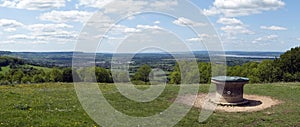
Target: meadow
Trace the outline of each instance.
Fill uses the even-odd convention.
[[[74,126],[91,127],[98,126],[85,112],[78,101],[73,84],[61,83],[48,83],[44,84],[23,85],[9,86],[0,86],[0,97],[1,101],[0,106],[0,126],[20,126],[24,127],[29,126]],[[300,94],[300,83],[277,83],[275,84],[250,84],[245,86],[245,94],[251,94],[269,96],[284,102],[283,104],[261,111],[248,113],[229,113],[216,111],[208,120],[202,123],[197,122],[201,109],[194,108],[175,126],[300,126],[300,102],[299,98]],[[160,112],[167,108],[173,102],[169,101],[178,95],[179,86],[175,85],[168,85],[162,95],[152,102],[146,103],[139,103],[131,101],[121,95],[113,84],[99,84],[99,88],[103,91],[105,97],[109,100],[110,104],[118,110],[126,114],[133,116],[149,116]],[[208,91],[209,85],[200,85],[199,93],[206,92]],[[136,86],[140,89],[147,89],[149,86]]]

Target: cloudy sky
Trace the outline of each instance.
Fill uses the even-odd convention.
[[[112,0],[29,0],[0,0],[0,50],[9,51],[40,51],[44,52],[55,51],[73,51],[79,36],[87,21],[97,12],[102,12],[101,20],[110,20],[108,14],[120,13],[113,8],[107,7]],[[298,16],[300,1],[294,0],[191,0],[203,13],[214,27],[214,28],[221,40],[225,50],[230,51],[285,51],[293,47],[300,45],[300,16]],[[114,24],[112,30],[105,35],[98,35],[105,38],[99,52],[109,52],[111,48],[118,46],[113,42],[119,39],[123,39],[130,34],[136,33],[140,39],[133,43],[139,43],[138,41],[143,40],[143,32],[152,31],[156,31],[167,30],[180,35],[181,40],[195,48],[198,43],[205,43],[205,39],[217,35],[212,35],[204,33],[194,34],[184,27],[189,26],[204,26],[208,23],[199,22],[183,17],[177,17],[176,19],[153,14],[143,14],[135,16],[130,16],[125,20],[118,23]],[[175,0],[148,1],[123,0],[117,0],[118,4],[113,4],[114,7],[119,9],[139,11],[144,7],[153,8],[176,9],[178,2]],[[164,35],[166,38],[156,38],[155,42],[164,41],[172,41],[172,35],[162,33],[157,35]],[[194,50],[205,50],[203,44],[199,44],[200,48]],[[192,12],[184,12],[187,13],[198,13]],[[87,40],[86,45],[90,44]],[[134,40],[139,38],[130,38]]]

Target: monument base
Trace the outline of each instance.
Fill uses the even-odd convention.
[[[249,103],[249,101],[245,99],[239,102],[230,103],[226,102],[214,101],[216,100],[212,99],[209,101],[211,102],[218,105],[225,106],[240,106],[245,105]]]

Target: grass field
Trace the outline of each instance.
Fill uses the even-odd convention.
[[[25,85],[9,86],[0,86],[0,97],[1,101],[0,106],[0,126],[18,126],[22,127],[31,126],[53,126],[57,127],[64,126],[74,127],[72,126],[92,127],[97,126],[96,123],[91,120],[81,107],[76,95],[73,84],[65,84],[57,83],[53,84],[50,83],[46,84]],[[176,126],[205,126],[209,127],[214,126],[285,126],[300,126],[300,83],[279,83],[275,84],[250,84],[245,86],[245,94],[252,94],[268,96],[284,101],[283,104],[259,112],[243,113],[235,113],[215,112],[205,123],[199,123],[198,120],[200,109],[193,108]],[[117,92],[117,88],[109,84],[100,84],[99,86],[110,103],[117,109],[122,112],[132,116],[146,116],[153,115],[162,111],[168,107],[171,103],[172,98],[176,97],[179,86],[172,85],[168,85],[160,97],[154,101],[149,103],[139,103],[131,101],[122,96]],[[199,92],[207,92],[209,85],[201,85]],[[148,86],[136,86],[142,89],[146,89]]]
[[[28,67],[32,67],[39,70],[43,70],[45,72],[49,72],[53,69],[51,68],[43,67],[30,65],[25,65]]]
[[[34,69],[43,70],[45,72],[49,72],[53,69],[51,68],[44,67],[29,65],[23,65],[21,66],[36,68]],[[10,68],[9,66],[4,66],[6,67],[1,67],[1,69],[0,74],[4,74],[8,72],[9,72]]]

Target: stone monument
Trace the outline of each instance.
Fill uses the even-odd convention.
[[[248,78],[240,77],[219,76],[217,77],[213,77],[211,81],[212,81],[212,83],[216,84],[216,87],[215,98],[211,99],[212,102],[221,105],[232,105],[230,106],[243,105],[248,103],[248,101],[247,100],[243,98],[244,86],[245,84],[249,82],[249,80]],[[221,99],[216,99],[219,98]]]

